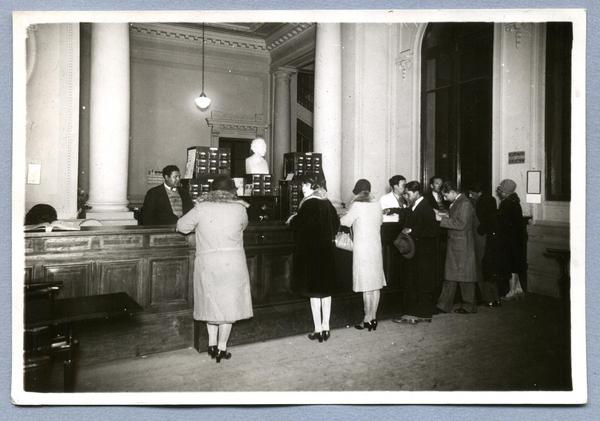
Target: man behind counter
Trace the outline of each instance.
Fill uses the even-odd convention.
[[[167,165],[162,171],[164,183],[150,189],[146,194],[143,205],[142,210],[140,225],[171,225],[177,223],[178,218],[193,208],[193,203],[187,191],[180,186],[180,172],[178,167],[174,165]]]

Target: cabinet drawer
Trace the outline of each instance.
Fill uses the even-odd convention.
[[[247,245],[280,244],[284,244],[293,242],[293,235],[292,231],[267,231],[263,232],[248,232],[244,233],[244,244]]]

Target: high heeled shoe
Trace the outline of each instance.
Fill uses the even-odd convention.
[[[217,346],[208,346],[207,353],[212,359],[216,358],[217,354],[218,354],[218,350]]]
[[[370,321],[372,328],[373,332],[374,331],[377,329],[378,321],[375,319],[374,319]]]
[[[371,322],[364,322],[361,324],[356,324],[354,327],[359,330],[368,329],[368,331],[371,331],[373,328]]]
[[[307,335],[310,340],[318,340],[319,343],[323,342],[323,336],[322,332],[314,332]]]
[[[223,359],[227,360],[231,358],[231,353],[223,350],[218,350],[218,354],[216,356],[216,362],[219,363]]]
[[[330,337],[330,331],[328,330],[324,330],[322,333],[323,341],[327,341]]]

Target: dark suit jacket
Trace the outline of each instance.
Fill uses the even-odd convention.
[[[436,221],[434,212],[428,201],[424,198],[413,211],[409,208],[408,208],[410,212],[408,216],[407,227],[411,229],[410,235],[416,239],[427,238],[434,239],[438,234],[438,224]]]
[[[163,183],[148,190],[145,197],[141,214],[141,225],[171,225],[177,223],[178,217],[172,211],[171,205]],[[188,193],[185,189],[178,187],[178,191],[182,200],[183,215],[193,208],[193,203]]]
[[[408,209],[407,227],[411,229],[410,235],[415,241],[415,255],[408,263],[408,276],[405,282],[406,291],[403,303],[406,313],[430,319],[433,306],[433,291],[436,275],[436,237],[438,233],[438,224],[435,218],[435,213],[427,200],[423,199],[414,210]]]
[[[423,194],[423,197],[428,201],[430,206],[434,209],[441,210],[448,210],[449,204],[448,204],[442,199],[442,205],[441,207],[435,199],[433,195],[431,189]]]

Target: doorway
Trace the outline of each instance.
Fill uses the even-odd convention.
[[[229,138],[219,137],[219,148],[228,148],[231,153],[231,178],[242,177],[246,174],[245,169],[245,161],[251,154],[250,147],[251,143],[251,139],[235,138]]]
[[[457,183],[458,188],[465,190],[471,183],[480,182],[489,192],[492,176],[492,87],[493,65],[493,36],[494,28],[492,23],[430,23],[425,32],[422,46],[421,95],[422,182],[425,186],[429,186],[429,179],[434,175]]]

